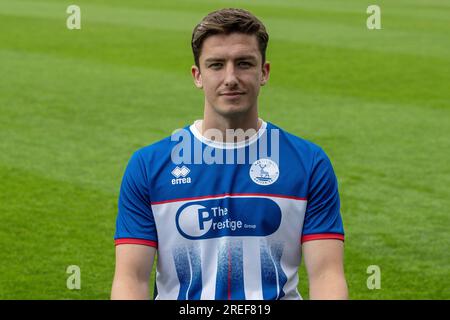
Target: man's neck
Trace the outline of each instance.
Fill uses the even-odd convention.
[[[199,123],[197,128],[204,138],[211,140],[215,140],[218,142],[223,142],[232,143],[241,142],[248,139],[253,135],[252,133],[256,134],[262,124],[262,120],[258,118],[258,115],[251,117],[235,117],[231,118],[223,117],[209,117],[205,113],[204,119]],[[244,131],[247,134],[240,134],[234,135],[234,132],[238,132],[236,130]],[[220,131],[222,139],[215,134]]]

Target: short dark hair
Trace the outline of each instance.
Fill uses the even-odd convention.
[[[261,21],[248,11],[241,9],[228,8],[215,11],[210,13],[194,28],[192,36],[191,44],[196,66],[199,67],[199,59],[201,52],[203,43],[207,37],[218,34],[242,33],[252,35],[256,35],[260,52],[262,56],[262,63],[265,63],[267,43],[268,43],[269,37],[265,27]]]

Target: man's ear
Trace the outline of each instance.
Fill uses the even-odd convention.
[[[262,75],[260,85],[263,86],[266,84],[269,79],[270,71],[270,62],[265,62],[262,68]]]
[[[196,65],[193,65],[191,68],[191,73],[193,77],[194,83],[197,88],[201,89],[203,88],[202,79],[201,75],[200,70]]]

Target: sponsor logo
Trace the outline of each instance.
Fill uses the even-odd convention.
[[[175,178],[171,180],[172,185],[181,184],[191,183],[191,179],[190,177],[186,177],[190,172],[190,171],[187,167],[183,165],[181,168],[177,166],[173,169],[171,173]]]
[[[176,225],[178,230],[182,236],[188,239],[208,239],[226,236],[266,236],[271,234],[277,230],[281,222],[281,211],[278,205],[272,200],[264,198],[242,198],[229,198],[199,201],[188,203],[180,207],[176,215]]]
[[[260,159],[255,161],[250,168],[249,174],[251,178],[256,184],[261,185],[270,185],[274,183],[278,179],[279,175],[279,169],[277,164],[273,161],[269,159]]]

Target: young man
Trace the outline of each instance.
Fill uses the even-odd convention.
[[[156,251],[158,252],[156,285],[159,299],[301,299],[298,290],[298,268],[303,254],[308,274],[311,299],[347,299],[347,289],[343,268],[343,232],[336,178],[329,160],[320,147],[286,132],[270,123],[258,118],[258,96],[260,88],[268,81],[271,66],[265,59],[268,36],[262,23],[248,11],[237,9],[224,9],[208,14],[193,31],[192,44],[195,61],[192,72],[195,85],[204,91],[204,118],[163,140],[134,152],[122,180],[115,238],[116,250],[116,269],[111,295],[113,299],[149,299],[149,279]]]

